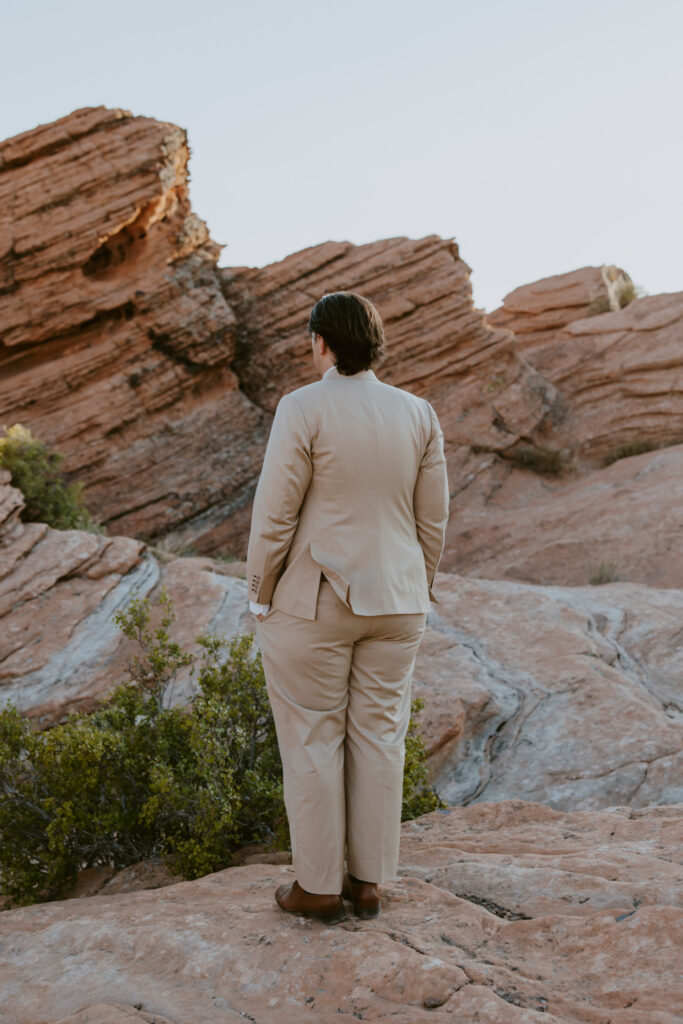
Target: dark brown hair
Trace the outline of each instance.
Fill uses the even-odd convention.
[[[314,306],[309,317],[308,331],[322,336],[335,357],[339,372],[345,375],[351,375],[363,370],[381,365],[385,357],[385,340],[382,320],[376,308],[369,300],[354,292],[339,291],[324,295]]]

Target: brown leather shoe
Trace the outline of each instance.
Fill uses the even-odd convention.
[[[329,925],[334,924],[346,918],[346,910],[340,895],[313,894],[303,890],[296,879],[293,883],[281,885],[276,889],[275,898],[281,909],[287,912],[319,920]]]
[[[381,903],[378,883],[373,883],[357,880],[347,872],[344,877],[342,896],[352,902],[356,916],[362,919],[367,919],[379,916],[381,909]]]

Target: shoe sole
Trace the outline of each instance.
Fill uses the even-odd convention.
[[[345,908],[328,915],[317,913],[312,911],[292,910],[284,907],[276,897],[276,901],[281,910],[288,913],[318,921],[328,925],[332,925],[341,922],[347,918],[347,914]]]
[[[353,913],[362,921],[368,921],[372,918],[378,918],[382,910],[382,900],[374,906],[362,906],[358,903],[354,903],[350,896],[346,892],[342,892],[342,898],[353,904]]]
[[[360,919],[371,919],[379,916],[381,912],[381,904],[377,904],[376,906],[366,907],[358,906],[354,904],[353,906],[355,915]]]
[[[352,903],[355,915],[360,919],[371,919],[379,916],[381,912],[381,900],[374,906],[365,907],[354,903],[350,894],[345,887],[341,892],[342,898]]]

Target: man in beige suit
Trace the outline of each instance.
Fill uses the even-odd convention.
[[[441,428],[429,402],[378,380],[372,368],[383,362],[384,331],[376,307],[354,292],[326,294],[314,307],[309,320],[313,359],[322,379],[283,396],[277,406],[254,502],[246,568],[250,606],[259,619],[258,634],[283,765],[284,798],[289,822],[296,881],[275,891],[281,909],[333,923],[345,917],[342,895],[352,901],[357,916],[375,916],[380,910],[379,883],[395,878],[398,861],[405,738],[409,722],[411,676],[433,594],[432,584],[443,546],[448,513],[448,487]]]

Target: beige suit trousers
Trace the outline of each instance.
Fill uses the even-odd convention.
[[[314,620],[293,616],[279,608],[271,610],[257,627],[268,692],[272,708],[283,767],[284,796],[291,836],[293,864],[299,884],[311,893],[341,893],[346,849],[347,870],[364,881],[383,882],[397,877],[405,744],[410,715],[412,670],[426,624],[427,612],[359,616],[342,602],[328,580],[321,579]]]

